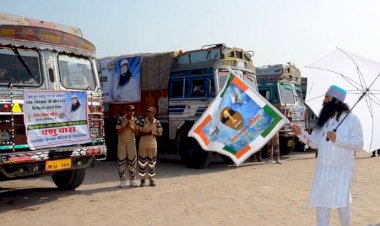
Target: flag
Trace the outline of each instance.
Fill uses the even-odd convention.
[[[228,80],[223,89],[217,96],[203,114],[201,118],[195,123],[189,132],[187,136],[195,138],[203,149],[207,151],[214,151],[230,157],[237,167],[243,163],[247,158],[261,149],[289,120],[283,115],[263,97],[240,78],[231,70]]]

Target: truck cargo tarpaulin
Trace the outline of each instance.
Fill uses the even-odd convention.
[[[141,59],[140,55],[135,57],[109,58],[100,60],[100,64],[102,69],[102,76],[104,96],[104,101],[110,103],[128,103],[139,102],[141,99],[140,71],[141,63]]]
[[[261,149],[278,131],[284,124],[288,122],[287,118],[283,115],[264,98],[257,92],[251,88],[232,71],[230,71],[229,79],[224,88],[195,124],[189,132],[188,136],[195,138],[204,150],[217,152],[230,157],[237,166],[241,164],[250,156]]]

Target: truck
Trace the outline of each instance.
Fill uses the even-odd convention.
[[[102,92],[97,72],[96,63],[95,46],[84,38],[79,28],[4,13],[0,13],[0,181],[28,178],[42,176],[51,176],[57,187],[63,190],[73,190],[81,185],[85,177],[86,168],[93,165],[93,161],[105,159],[107,152],[104,136],[104,120]],[[68,121],[68,113],[64,109],[71,107],[72,113],[81,106],[78,100],[82,100],[81,120]]]
[[[288,63],[286,64],[282,64],[266,65],[256,68],[256,73],[258,84],[259,93],[264,97],[293,123],[301,126],[301,128],[306,129],[305,119],[306,109],[302,92],[301,81],[302,77],[299,69],[294,64]],[[299,140],[287,123],[279,132],[280,148],[281,155],[285,155],[294,150],[303,150],[304,145]]]
[[[317,119],[317,115],[315,115],[315,114],[307,104],[307,102],[305,102],[306,110],[306,114],[305,112],[306,118],[306,128],[310,134],[312,130],[316,127]],[[301,79],[301,83],[302,93],[304,101],[305,101],[306,96],[307,92],[307,77],[302,77]]]
[[[213,153],[204,151],[193,138],[187,137],[189,130],[211,103],[214,97],[221,91],[229,76],[229,69],[233,70],[250,85],[254,89],[258,91],[255,72],[255,67],[252,60],[253,53],[247,52],[242,49],[234,47],[228,47],[224,44],[213,44],[204,46],[199,49],[188,51],[182,51],[152,54],[136,54],[142,57],[141,70],[141,101],[133,103],[136,108],[136,113],[137,117],[143,117],[146,108],[151,105],[155,106],[158,110],[158,117],[164,129],[164,134],[158,141],[158,147],[159,155],[165,153],[170,153],[178,154],[185,165],[191,168],[204,168],[208,163]],[[126,103],[115,104],[110,102],[106,108],[109,113],[107,113],[110,126],[106,132],[111,140],[116,137],[114,130],[114,125],[110,122],[115,120],[116,116],[122,114],[121,110]],[[118,58],[137,56],[134,54],[100,59],[101,68],[104,73]],[[223,161],[232,162],[228,157],[222,155]],[[108,147],[116,151],[116,146],[112,147]],[[118,143],[113,140],[110,143]]]

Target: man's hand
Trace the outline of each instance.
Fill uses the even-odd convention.
[[[301,133],[301,127],[295,124],[291,124],[291,126],[295,134],[296,135],[300,135]]]
[[[327,133],[326,137],[331,141],[334,143],[335,143],[336,139],[336,133],[334,131],[331,131],[327,132]]]

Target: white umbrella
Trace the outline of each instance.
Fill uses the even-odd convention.
[[[379,149],[380,145],[380,81],[379,77],[380,73],[380,63],[359,56],[342,50],[337,48],[326,56],[307,66],[306,67],[306,73],[308,80],[306,98],[305,102],[313,111],[317,116],[322,108],[322,102],[326,92],[331,85],[336,85],[346,90],[347,94],[345,101],[349,106],[354,114],[358,116],[361,122],[363,128],[364,144],[364,150],[368,152]]]

